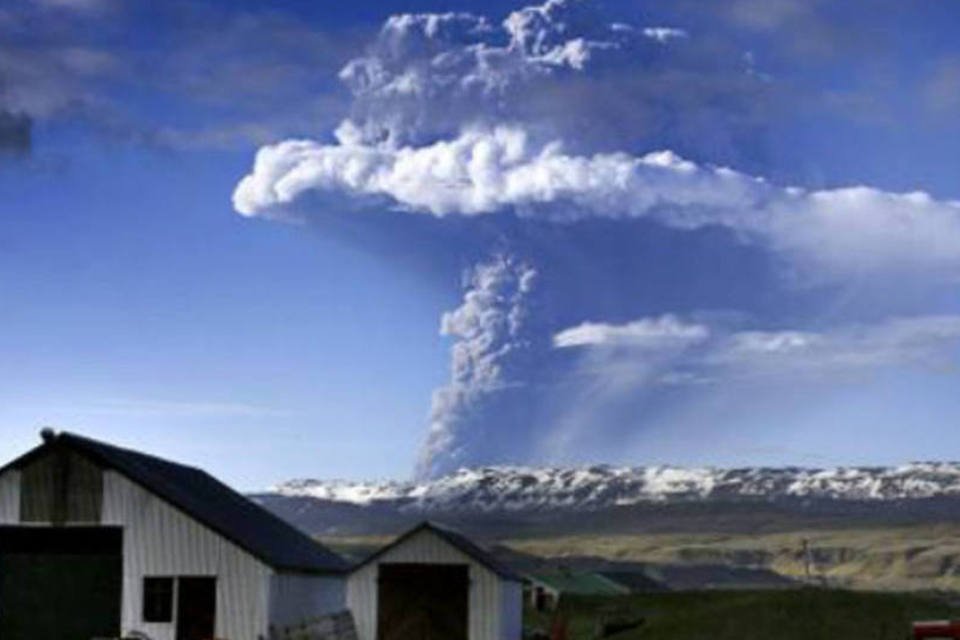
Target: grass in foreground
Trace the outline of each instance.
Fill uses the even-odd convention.
[[[908,639],[912,620],[949,618],[957,616],[958,611],[942,598],[913,594],[855,592],[808,588],[798,590],[737,592],[723,591],[647,594],[608,598],[568,598],[561,602],[559,613],[568,620],[569,640],[593,640],[600,621],[644,616],[647,622],[640,628],[609,636],[613,640],[847,640],[903,640]],[[528,610],[525,626],[549,630],[551,617]]]

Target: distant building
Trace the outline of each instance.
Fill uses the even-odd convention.
[[[522,633],[522,578],[500,562],[487,551],[457,532],[433,523],[423,523],[374,554],[354,569],[348,580],[347,601],[356,623],[359,640],[409,640],[413,638],[441,638],[445,640],[519,640]]]
[[[154,640],[257,640],[268,636],[271,625],[282,626],[345,608],[346,564],[340,557],[200,470],[69,434],[44,431],[44,444],[0,469],[0,639],[47,640],[109,638],[141,631]]]
[[[526,595],[529,605],[539,611],[545,611],[555,609],[563,595],[592,596],[610,596],[625,595],[631,593],[630,587],[613,580],[599,573],[582,571],[578,572],[566,570],[562,570],[552,573],[544,573],[526,576]]]
[[[605,569],[598,572],[603,577],[627,588],[632,593],[647,593],[669,591],[669,586],[651,576],[648,571],[628,570],[609,570]]]

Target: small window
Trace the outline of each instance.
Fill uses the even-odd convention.
[[[173,622],[174,579],[170,577],[144,577],[143,621],[153,623],[168,623]]]

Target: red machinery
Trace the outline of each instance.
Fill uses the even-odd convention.
[[[940,621],[921,621],[913,623],[913,640],[949,640],[960,639],[960,621],[951,621],[944,620]]]

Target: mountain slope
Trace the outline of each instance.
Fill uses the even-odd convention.
[[[857,467],[826,469],[787,468],[742,468],[738,469],[686,468],[664,466],[631,468],[604,466],[573,468],[492,467],[460,470],[454,474],[425,482],[364,482],[297,480],[278,485],[275,493],[288,496],[303,496],[359,505],[390,503],[424,509],[523,510],[534,508],[569,508],[586,509],[635,504],[639,502],[721,498],[794,497],[848,500],[889,500],[960,496],[960,463],[934,463],[930,462],[891,467]]]
[[[425,517],[441,519],[488,536],[657,531],[782,531],[805,527],[960,521],[960,463],[932,462],[889,467],[857,467],[826,469],[787,468],[693,469],[666,466],[633,468],[602,466],[570,468],[493,467],[463,470],[428,482],[361,482],[302,480],[289,481],[256,498],[267,507],[315,534],[389,534]]]

